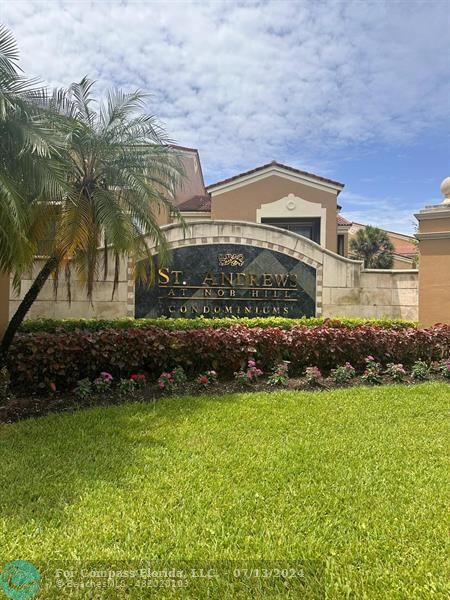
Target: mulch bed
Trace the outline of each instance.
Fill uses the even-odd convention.
[[[183,396],[218,396],[228,394],[244,392],[248,393],[265,391],[274,392],[283,390],[314,391],[318,392],[327,390],[366,385],[359,377],[355,377],[349,385],[339,385],[328,379],[314,387],[309,386],[304,378],[290,378],[285,386],[270,386],[265,380],[244,388],[236,381],[224,381],[204,388],[193,382],[188,382],[171,394],[160,390],[156,385],[148,385],[125,396],[114,389],[105,394],[93,394],[82,400],[73,393],[56,393],[49,395],[35,395],[13,394],[0,405],[0,422],[9,423],[32,417],[44,416],[51,413],[73,412],[78,410],[92,407],[118,405],[130,402],[155,403],[161,399],[172,395]],[[431,375],[428,381],[450,381],[438,375]],[[423,381],[407,379],[403,385],[412,385],[424,382]],[[384,376],[382,384],[390,384],[395,383],[390,379]]]

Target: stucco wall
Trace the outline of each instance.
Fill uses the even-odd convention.
[[[120,263],[119,282],[113,299],[114,264],[111,259],[106,281],[101,276],[95,283],[94,299],[92,303],[87,299],[85,283],[80,280],[80,276],[74,271],[71,276],[71,290],[72,302],[68,303],[64,272],[59,277],[57,299],[55,300],[53,284],[53,280],[48,280],[40,294],[28,313],[27,318],[91,318],[95,317],[108,318],[118,318],[127,316],[127,307],[130,300],[128,294],[133,294],[134,286],[129,285],[129,278],[132,272],[128,268],[127,262],[124,258]],[[26,275],[22,280],[19,293],[11,287],[10,306],[10,317],[13,315],[20,301],[26,293],[42,265],[41,261],[37,261],[33,267],[33,272]]]
[[[420,292],[419,296],[421,305],[420,318],[421,325],[428,326],[438,322],[450,323],[450,233],[447,239],[426,240],[421,241],[420,274]]]
[[[316,314],[330,317],[399,318],[416,320],[418,316],[418,272],[414,270],[364,270],[361,262],[348,259],[333,253],[303,237],[275,227],[245,222],[213,221],[190,222],[186,233],[180,225],[173,224],[164,227],[170,248],[177,248],[190,245],[201,245],[222,243],[250,245],[285,253],[316,268]],[[73,273],[72,305],[65,300],[64,275],[61,276],[58,300],[54,301],[52,283],[48,282],[28,317],[51,317],[55,318],[98,317],[113,318],[134,315],[134,286],[131,280],[132,268],[124,260],[120,269],[120,280],[115,299],[111,300],[113,275],[112,265],[106,281],[100,279],[96,284],[93,306],[87,300],[84,286]],[[31,282],[30,278],[24,278],[20,297],[25,293]],[[18,300],[14,297],[9,304],[11,312],[16,308]]]
[[[257,211],[261,206],[281,199],[291,194],[320,205],[326,208],[326,247],[335,252],[337,248],[336,198],[336,193],[316,188],[276,175],[271,175],[263,179],[250,182],[235,189],[218,192],[212,192],[211,219],[216,220],[224,219],[242,221],[257,222]]]
[[[399,255],[394,255],[393,269],[396,270],[400,270],[398,269],[405,270],[410,270],[414,268],[415,261],[412,259],[407,258],[398,256]]]
[[[419,222],[419,232],[416,236],[419,241],[420,257],[419,298],[420,304],[419,319],[421,325],[428,326],[437,322],[450,323],[450,203],[428,206],[415,215]]]
[[[366,270],[356,271],[351,275],[351,269],[338,269],[339,277],[328,277],[327,268],[324,272],[323,305],[323,316],[336,317],[390,318],[412,320],[418,320],[418,274],[416,270]],[[349,285],[349,280],[354,281],[354,285]]]

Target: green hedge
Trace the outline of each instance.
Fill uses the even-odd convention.
[[[309,326],[319,326],[324,324],[330,327],[354,327],[362,325],[374,325],[384,327],[416,327],[418,323],[411,321],[380,319],[366,319],[344,318],[329,319],[321,318],[302,318],[294,319],[279,317],[268,317],[264,318],[221,318],[213,319],[199,318],[193,319],[177,318],[171,319],[167,318],[137,319],[128,318],[111,320],[103,319],[68,319],[64,320],[46,319],[26,320],[19,329],[23,332],[56,332],[73,331],[79,329],[91,331],[99,331],[107,328],[120,329],[157,327],[168,330],[185,330],[211,327],[215,328],[242,325],[249,327],[278,327],[286,330],[298,325]]]

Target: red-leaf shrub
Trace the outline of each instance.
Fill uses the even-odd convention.
[[[450,325],[441,325],[426,329],[386,327],[364,325],[351,328],[296,326],[290,329],[237,326],[223,328],[206,328],[190,330],[170,330],[157,327],[118,329],[105,329],[98,331],[75,330],[63,333],[19,333],[9,355],[9,368],[14,386],[30,390],[38,388],[48,389],[50,383],[55,384],[58,390],[72,389],[77,381],[86,377],[95,378],[102,371],[109,371],[115,378],[128,377],[131,373],[144,371],[154,380],[163,372],[180,365],[190,375],[213,368],[220,376],[229,377],[243,366],[250,355],[254,355],[262,369],[267,372],[282,360],[290,360],[290,374],[299,376],[307,366],[315,365],[325,374],[336,367],[350,361],[359,371],[363,370],[365,357],[371,355],[381,364],[396,363],[410,366],[417,360],[438,361],[450,355]]]

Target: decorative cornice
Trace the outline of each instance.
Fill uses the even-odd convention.
[[[424,220],[446,218],[450,218],[450,206],[441,204],[439,205],[432,205],[428,206],[424,209],[418,213],[414,214],[414,215],[418,221]]]
[[[435,240],[450,239],[450,231],[443,231],[441,232],[433,232],[419,233],[415,234],[416,239],[420,240],[418,241],[425,240]]]
[[[207,186],[207,191],[214,197],[220,194],[257,182],[273,175],[279,176],[291,181],[303,183],[311,187],[332,193],[336,195],[343,189],[343,184],[332,183],[325,180],[297,172],[276,164],[269,164],[260,170],[256,170],[228,180]]]

